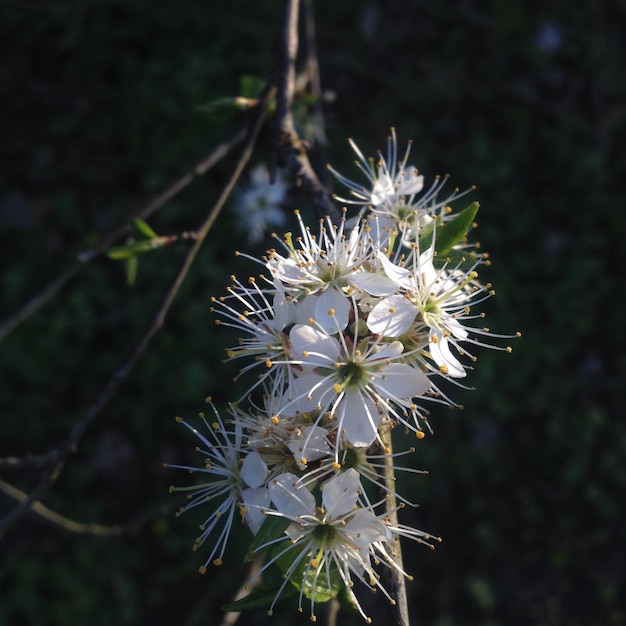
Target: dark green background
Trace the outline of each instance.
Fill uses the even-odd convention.
[[[625,216],[626,6],[618,0],[570,2],[453,1],[383,2],[349,0],[315,5],[322,84],[330,96],[325,104],[328,141],[326,159],[345,173],[356,172],[346,138],[353,137],[367,154],[384,145],[389,126],[395,126],[402,141],[413,138],[413,161],[427,177],[450,172],[452,186],[478,185],[472,198],[481,201],[478,236],[494,263],[482,273],[499,292],[486,308],[494,332],[523,331],[512,355],[484,351],[471,381],[478,391],[455,393],[466,410],[434,413],[435,435],[420,442],[415,463],[431,474],[404,486],[421,505],[414,523],[445,538],[433,553],[408,544],[404,558],[415,579],[409,586],[413,623],[431,626],[616,626],[626,624],[626,544],[620,508],[626,488],[626,437],[622,388],[625,373],[623,288]],[[236,92],[242,74],[269,74],[279,2],[3,1],[0,5],[0,316],[6,317],[114,227],[233,132],[232,123],[210,121],[193,110],[196,105]],[[221,404],[236,397],[229,384],[233,371],[220,363],[231,336],[214,331],[208,297],[221,293],[231,273],[256,273],[258,268],[233,261],[232,252],[243,245],[227,212],[213,229],[162,330],[124,387],[89,430],[44,504],[76,521],[114,524],[143,518],[139,531],[120,537],[77,536],[29,515],[0,542],[0,625],[218,625],[221,606],[245,577],[240,542],[220,569],[198,576],[203,554],[190,552],[199,516],[173,517],[178,500],[167,493],[168,484],[186,479],[162,468],[162,462],[192,462],[194,442],[173,416],[193,417],[209,393]],[[56,299],[0,344],[0,456],[41,453],[59,444],[136,342],[185,251],[181,245],[142,258],[135,287],[126,287],[121,265],[103,258],[89,266]],[[167,234],[195,228],[215,198],[232,161],[219,166],[149,220],[157,232]],[[306,623],[286,602],[271,620],[261,611],[240,617],[241,625]],[[37,482],[37,471],[1,469],[2,478],[28,492]],[[377,623],[385,623],[382,596],[365,601]],[[272,150],[266,133],[253,161],[262,161]],[[0,493],[0,514],[10,511],[15,501]],[[361,620],[342,613],[341,626]]]

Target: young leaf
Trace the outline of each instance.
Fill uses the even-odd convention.
[[[138,264],[138,258],[135,256],[127,258],[125,262],[126,281],[128,286],[132,286],[135,282],[137,274]]]
[[[106,252],[108,257],[115,260],[123,260],[143,254],[172,242],[172,237],[155,237],[155,238],[143,240],[109,248]]]
[[[433,264],[436,269],[439,269],[446,265],[448,269],[453,269],[457,268],[466,272],[476,265],[477,259],[475,255],[468,251],[452,249],[445,255],[438,255],[434,257]]]
[[[240,78],[240,93],[242,97],[254,99],[258,98],[262,92],[265,86],[265,80],[257,76],[245,75]]]
[[[223,97],[202,105],[195,106],[195,110],[206,115],[213,119],[220,120],[225,120],[230,118],[240,111],[248,109],[256,104],[256,100],[242,97]]]
[[[317,567],[312,566],[310,555],[305,555],[301,558],[303,550],[308,550],[308,546],[301,549],[295,547],[275,559],[283,574],[287,573],[295,561],[300,558],[290,575],[290,581],[295,588],[302,591],[307,598],[312,599],[316,602],[324,603],[335,597],[344,586],[340,573],[334,561],[323,560]],[[274,552],[280,552],[280,546],[276,546]]]
[[[435,248],[438,255],[445,257],[455,245],[463,240],[470,228],[473,222],[479,207],[479,202],[473,202],[451,220],[443,225],[438,227],[436,231]]]
[[[251,562],[255,557],[260,547],[265,544],[284,535],[284,533],[290,522],[283,518],[271,515],[267,515],[261,527],[253,539],[250,545],[247,553],[243,562]]]
[[[132,217],[131,224],[137,235],[145,239],[151,239],[159,237],[146,222],[137,217]]]

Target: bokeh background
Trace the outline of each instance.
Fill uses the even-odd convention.
[[[483,352],[471,381],[478,390],[457,395],[465,410],[434,412],[435,435],[420,442],[414,463],[431,474],[406,486],[420,503],[415,523],[445,539],[434,552],[407,545],[405,559],[415,581],[409,584],[412,623],[433,626],[616,626],[626,625],[626,533],[622,519],[626,482],[624,291],[626,207],[626,6],[622,0],[566,2],[345,0],[314,5],[327,135],[326,159],[343,172],[356,172],[346,138],[353,137],[368,155],[384,146],[389,127],[394,125],[402,142],[413,139],[412,160],[427,177],[450,172],[452,187],[478,186],[472,197],[480,201],[478,236],[494,263],[482,273],[498,290],[486,308],[493,331],[523,333],[512,354]],[[0,5],[0,260],[0,317],[6,318],[89,248],[233,132],[233,122],[210,120],[194,107],[237,91],[242,75],[268,75],[280,2],[123,1],[1,0]],[[244,533],[223,567],[198,576],[203,554],[190,551],[201,517],[173,515],[180,501],[166,492],[170,484],[187,480],[162,467],[163,462],[192,462],[194,442],[173,416],[193,417],[210,393],[220,405],[234,398],[231,367],[220,363],[232,337],[216,332],[209,310],[209,296],[221,294],[230,275],[258,272],[232,255],[243,245],[232,210],[220,218],[178,296],[165,325],[124,386],[84,436],[44,503],[57,513],[80,522],[131,525],[122,536],[78,535],[29,514],[0,541],[0,625],[218,625],[222,607],[246,575]],[[0,457],[42,453],[60,444],[137,341],[181,259],[185,246],[174,246],[141,259],[136,285],[127,286],[122,265],[104,257],[89,265],[53,300],[0,344]],[[158,234],[194,229],[213,201],[233,161],[225,161],[149,220]],[[287,602],[270,619],[261,610],[240,617],[240,625],[306,623]],[[0,466],[0,478],[27,492],[36,484],[39,471]],[[262,162],[272,152],[265,133],[253,161]],[[0,492],[0,515],[10,512],[16,500]],[[341,613],[340,624],[359,623],[358,616]],[[381,624],[386,619],[374,602],[369,609]]]

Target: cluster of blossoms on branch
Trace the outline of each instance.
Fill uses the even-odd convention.
[[[431,546],[440,539],[397,521],[396,509],[414,503],[394,490],[384,478],[384,465],[414,473],[418,470],[400,467],[399,454],[391,449],[391,430],[422,439],[429,429],[429,407],[434,403],[457,406],[449,395],[450,383],[466,388],[463,380],[474,365],[478,346],[497,347],[503,337],[483,328],[483,313],[475,308],[493,293],[491,285],[479,283],[477,267],[488,262],[486,255],[467,241],[479,204],[473,203],[456,213],[450,203],[466,194],[457,190],[443,198],[441,191],[447,179],[437,179],[428,189],[418,171],[408,164],[409,149],[399,158],[395,133],[391,131],[386,154],[368,160],[353,143],[365,181],[359,184],[330,169],[350,192],[347,198],[335,198],[343,206],[356,205],[355,216],[350,218],[344,207],[340,224],[327,219],[311,230],[297,213],[300,235],[286,234],[258,262],[264,267],[261,274],[242,283],[234,275],[226,296],[212,299],[218,325],[237,329],[241,339],[227,351],[229,359],[241,360],[240,376],[257,374],[242,398],[231,404],[228,418],[221,418],[216,409],[200,430],[182,420],[200,440],[205,467],[175,466],[206,476],[206,483],[171,490],[189,490],[189,501],[181,512],[198,507],[209,510],[195,546],[212,541],[204,566],[221,564],[231,529],[242,520],[251,533],[250,555],[267,556],[258,576],[274,563],[283,572],[268,609],[289,589],[298,593],[298,609],[308,599],[311,619],[315,622],[315,605],[340,593],[370,622],[358,596],[359,588],[377,590],[394,603],[380,576],[385,567],[407,577],[397,553],[400,536]]]

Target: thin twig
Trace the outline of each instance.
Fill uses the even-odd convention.
[[[387,579],[387,587],[390,594],[395,601],[390,608],[394,626],[409,626],[409,614],[405,578],[402,573],[403,569],[402,552],[399,538],[397,538],[393,556],[398,568],[387,567],[383,573]],[[385,498],[386,506],[386,515],[392,527],[398,527],[397,504],[395,493],[395,476],[392,452],[392,437],[391,428],[385,426],[379,430],[384,450],[384,469],[383,474],[386,490]]]
[[[75,263],[46,285],[40,293],[33,297],[12,315],[0,324],[0,342],[3,339],[29,317],[40,309],[60,291],[84,266],[93,260],[130,230],[129,224],[124,224],[105,236],[98,245],[91,249],[78,254]],[[245,138],[245,128],[243,128],[232,137],[220,144],[205,158],[171,185],[141,208],[135,215],[141,219],[145,219],[172,199],[197,178],[203,175],[226,155]]]
[[[39,516],[47,521],[68,531],[73,533],[97,535],[102,536],[119,535],[131,532],[146,522],[152,515],[148,516],[144,515],[139,519],[123,524],[105,525],[94,523],[81,523],[61,515],[50,509],[37,500],[31,504],[30,509]],[[9,496],[20,502],[26,501],[29,497],[29,495],[13,486],[0,478],[0,490]]]
[[[0,538],[24,515],[35,502],[42,499],[61,473],[67,456],[76,449],[78,443],[85,431],[100,413],[130,373],[158,331],[162,326],[173,301],[204,241],[242,172],[250,157],[265,114],[267,100],[272,95],[269,86],[260,100],[259,106],[253,113],[247,130],[245,144],[230,177],[197,232],[197,236],[182,262],[181,266],[158,308],[153,319],[130,355],[107,382],[96,399],[83,416],[73,427],[68,437],[59,449],[57,456],[58,460],[53,468],[45,472],[38,485],[22,503],[0,520]]]
[[[289,167],[311,197],[317,214],[322,219],[329,217],[335,223],[339,223],[341,217],[339,212],[332,202],[329,193],[321,183],[308,158],[306,145],[296,133],[292,112],[292,107],[295,82],[298,41],[299,0],[285,0],[284,15],[280,44],[280,68],[278,80],[276,123],[278,135],[278,144],[282,149]]]

